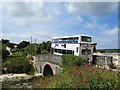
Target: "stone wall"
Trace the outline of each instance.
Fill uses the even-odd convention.
[[[62,64],[61,60],[61,56],[54,55],[50,54],[46,55],[42,55],[34,56],[33,59],[34,57],[35,68],[37,73],[41,75],[43,75],[43,73],[45,65],[49,65],[50,66],[52,70],[54,75],[59,74],[61,71],[61,67],[60,67]]]

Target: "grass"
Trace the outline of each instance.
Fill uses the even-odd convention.
[[[76,66],[72,67],[63,73],[59,75],[44,77],[40,78],[42,77],[33,80],[33,88],[92,88],[94,89],[103,88],[107,90],[108,89],[114,89],[118,88],[120,82],[119,81],[118,75],[114,73],[110,70],[107,70],[103,68],[95,68],[92,66],[86,65],[82,67]]]

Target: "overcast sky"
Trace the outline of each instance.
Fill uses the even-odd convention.
[[[18,43],[24,40],[30,41],[30,37],[32,36],[34,41],[35,37],[37,39],[37,43],[50,40],[54,37],[61,36],[70,35],[87,34],[93,36],[93,42],[97,42],[97,48],[100,49],[104,49],[109,48],[113,49],[114,48],[118,48],[118,3],[116,2],[88,2],[40,2],[6,2],[8,3],[3,3],[2,6],[0,4],[0,18],[2,18],[2,19],[0,23],[0,29],[2,26],[2,32],[0,32],[1,37],[0,38],[8,39],[12,42]]]

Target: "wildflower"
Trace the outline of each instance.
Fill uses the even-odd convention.
[[[88,80],[83,80],[84,84],[87,84],[88,82]]]
[[[76,86],[76,87],[80,87],[80,85],[77,81]]]

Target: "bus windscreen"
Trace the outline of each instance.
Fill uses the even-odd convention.
[[[92,41],[91,37],[85,36],[81,36],[81,41],[87,42],[91,42]]]

